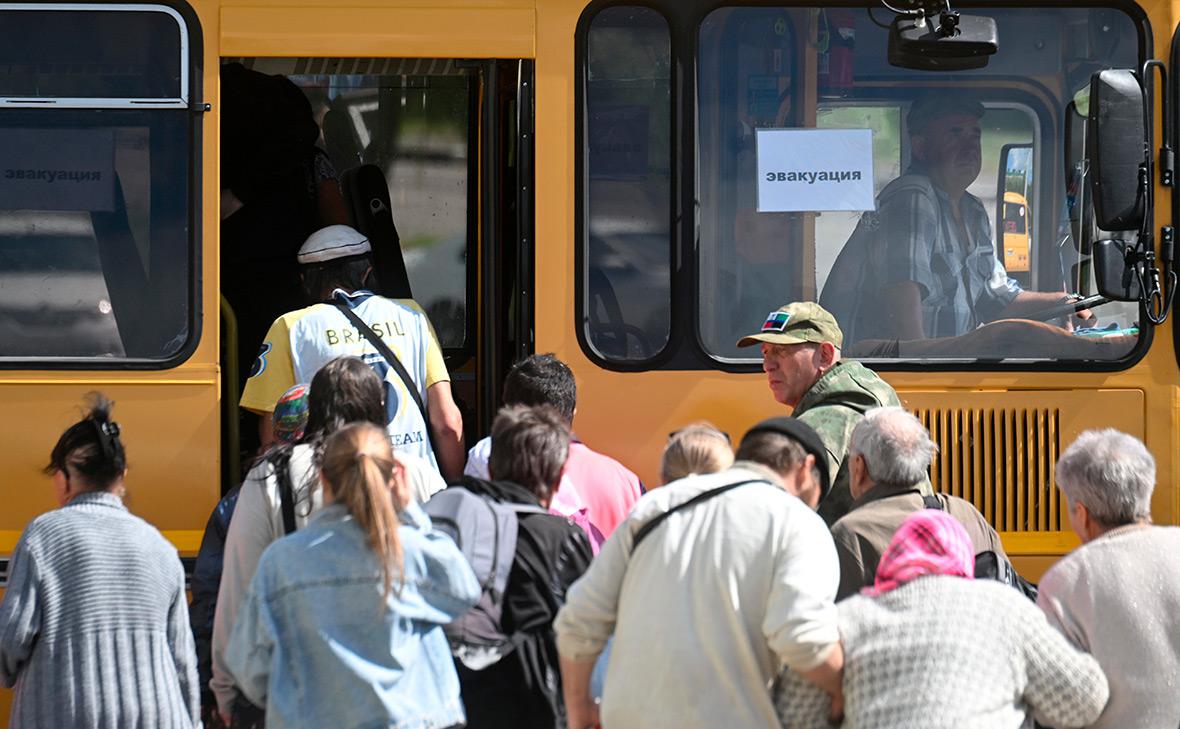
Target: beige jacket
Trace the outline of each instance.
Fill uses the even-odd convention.
[[[856,500],[848,513],[831,526],[840,565],[840,583],[837,600],[843,600],[874,582],[877,567],[895,532],[907,516],[925,508],[923,497],[917,488],[902,491],[876,486]],[[998,556],[1005,557],[1000,538],[994,529],[971,503],[961,498],[945,494],[937,494],[944,510],[964,527],[972,543],[974,552],[994,551]]]
[[[778,727],[769,689],[770,683],[784,665],[804,672],[822,662],[839,639],[834,601],[839,567],[826,525],[811,509],[777,485],[762,483],[741,486],[669,516],[633,551],[634,535],[644,524],[678,504],[718,485],[766,477],[740,465],[723,473],[685,478],[646,494],[604,545],[586,575],[573,586],[555,623],[559,653],[576,661],[596,658],[613,632],[615,638],[605,680],[601,719],[610,729],[694,729]]]

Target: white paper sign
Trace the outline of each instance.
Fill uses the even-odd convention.
[[[9,129],[0,134],[0,208],[8,210],[59,210],[110,211],[114,209],[114,138],[111,130],[79,129]]]
[[[861,211],[874,210],[872,129],[865,129],[756,129],[758,212]]]

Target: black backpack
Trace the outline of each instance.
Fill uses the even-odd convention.
[[[992,550],[986,550],[977,554],[975,558],[975,578],[996,580],[1010,586],[1019,591],[1029,599],[1035,602],[1037,595],[1037,586],[1026,580],[1018,574],[1009,560]],[[923,495],[924,508],[946,511],[944,504],[936,495]]]

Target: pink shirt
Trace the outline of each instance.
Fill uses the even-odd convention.
[[[594,451],[580,442],[571,442],[569,452],[558,491],[554,496],[550,505],[551,510],[572,518],[584,509],[588,521],[605,540],[626,517],[643,492],[638,476],[612,458]],[[490,452],[490,438],[485,438],[470,449],[465,474],[481,478],[488,478],[487,463]]]
[[[591,524],[600,531],[604,538],[608,537],[627,516],[642,494],[642,490],[638,476],[612,458],[594,451],[580,442],[571,442],[559,494],[569,486],[576,490],[576,498],[586,510]]]

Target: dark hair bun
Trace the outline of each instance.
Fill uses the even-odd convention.
[[[59,471],[79,476],[93,489],[105,489],[121,477],[126,469],[126,458],[119,424],[110,418],[114,403],[97,391],[87,394],[88,408],[82,420],[73,425],[64,432],[53,449],[49,463],[44,470],[48,475]]]

